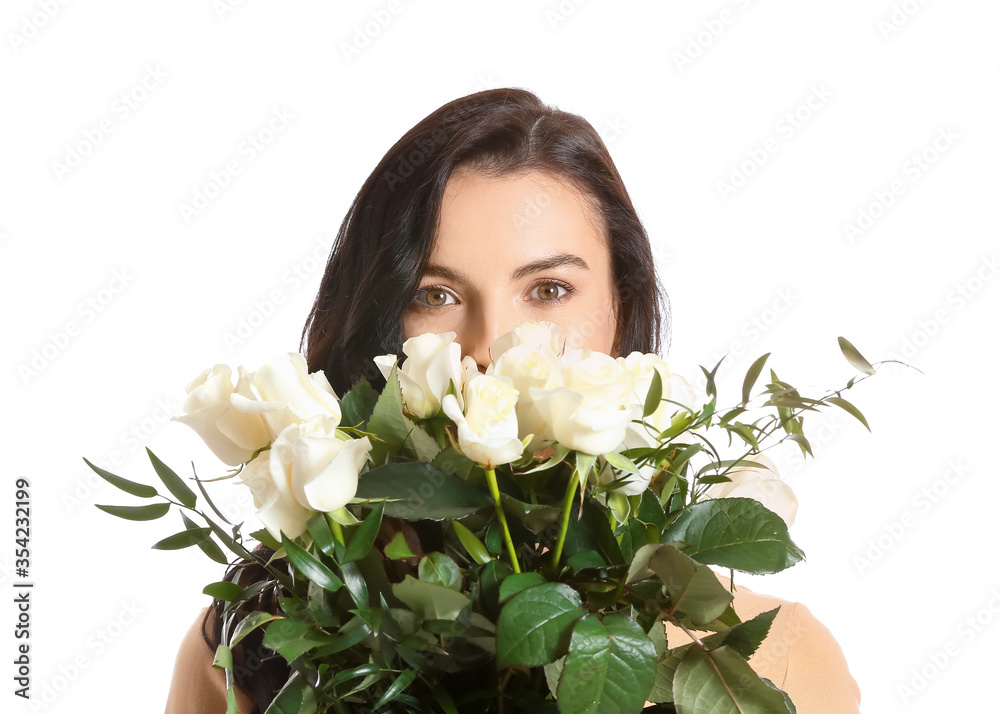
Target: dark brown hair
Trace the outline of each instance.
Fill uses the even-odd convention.
[[[662,330],[669,350],[670,316],[669,300],[658,281],[649,239],[603,141],[591,124],[580,116],[549,107],[528,90],[510,88],[482,91],[447,103],[414,126],[385,155],[358,192],[340,228],[315,301],[302,332],[302,345],[310,371],[323,370],[337,393],[342,396],[362,375],[378,387],[385,383],[371,358],[383,354],[402,354],[402,315],[411,301],[431,252],[443,194],[450,175],[457,169],[471,169],[497,178],[535,169],[569,182],[587,198],[605,225],[616,284],[618,354],[625,355],[634,350],[660,354]]]
[[[373,360],[376,355],[402,353],[402,317],[415,292],[431,251],[445,188],[453,171],[468,169],[498,178],[528,171],[540,171],[571,184],[584,195],[603,223],[616,285],[616,351],[623,356],[633,351],[661,353],[662,336],[670,349],[670,304],[657,278],[649,239],[605,145],[593,126],[580,116],[545,105],[535,94],[516,87],[478,92],[449,102],[420,121],[391,147],[357,193],[340,227],[319,290],[303,330],[301,344],[311,373],[322,369],[340,397],[363,375],[379,390],[385,383]],[[259,664],[250,682],[237,682],[257,703],[257,711],[263,712],[289,675],[289,668],[278,656]],[[221,638],[220,615],[225,604],[215,599],[202,626],[205,639],[213,651]],[[231,567],[226,577],[233,580],[239,567],[241,585],[263,577],[264,571],[244,562]],[[246,652],[260,651],[259,635],[234,650],[235,657],[248,670]],[[266,558],[274,552],[262,544],[255,552]],[[269,602],[252,605],[273,611],[277,604]]]

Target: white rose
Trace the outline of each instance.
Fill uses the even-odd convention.
[[[514,346],[525,344],[546,348],[553,353],[558,354],[561,350],[560,345],[561,327],[549,321],[524,321],[515,326],[512,330],[494,340],[490,348],[491,361],[496,362],[502,354]]]
[[[487,368],[486,375],[509,378],[518,394],[516,409],[520,440],[532,435],[528,448],[532,451],[536,451],[555,439],[548,424],[539,411],[531,394],[531,389],[550,390],[563,385],[563,377],[558,355],[546,344],[523,342],[505,349]]]
[[[263,452],[245,466],[239,474],[243,485],[249,487],[253,496],[258,518],[272,536],[280,541],[282,532],[291,537],[301,534],[305,530],[306,524],[314,512],[302,506],[292,496],[289,488],[279,489],[271,472],[270,450]]]
[[[587,348],[568,350],[559,360],[563,385],[552,389],[529,388],[529,394],[555,441],[571,449],[594,455],[612,451],[622,443],[627,425],[633,417],[630,399],[633,392],[632,375],[610,356]]]
[[[265,364],[249,377],[252,394],[233,398],[233,406],[248,413],[260,414],[264,418],[273,439],[290,425],[302,422],[318,415],[333,417],[338,425],[341,418],[339,399],[323,372],[319,371],[309,374],[305,358],[297,352],[287,352],[279,355]]]
[[[368,437],[352,438],[337,431],[338,421],[331,416],[317,415],[303,422],[289,425],[274,441],[268,453],[269,474],[275,490],[257,513],[271,534],[280,539],[279,530],[292,538],[302,533],[310,516],[317,511],[334,511],[346,505],[356,494],[359,474],[366,464],[371,446]]]
[[[249,376],[241,366],[237,387],[233,388],[231,367],[218,363],[213,368],[207,369],[186,385],[187,396],[183,404],[184,414],[170,418],[194,429],[218,458],[224,463],[233,466],[245,463],[256,450],[267,445],[271,438],[263,418],[259,415],[242,411],[235,407],[234,402],[240,399],[252,398]]]
[[[762,503],[765,507],[779,515],[789,527],[794,522],[797,510],[797,499],[791,488],[781,480],[774,462],[764,454],[752,454],[745,459],[762,464],[766,468],[738,467],[726,474],[732,481],[712,485],[705,494],[706,499],[733,497],[753,498]]]
[[[464,385],[465,408],[464,413],[454,395],[450,394],[444,397],[442,404],[445,414],[457,425],[459,445],[463,453],[472,460],[489,468],[516,460],[522,455],[524,447],[519,439],[516,406],[518,394],[509,378],[478,374]]]
[[[461,346],[455,342],[456,333],[451,331],[443,333],[425,333],[407,339],[402,346],[406,358],[396,370],[406,411],[418,418],[434,417],[441,409],[441,401],[448,389],[450,382],[454,380],[456,392],[461,393],[463,373]],[[397,355],[384,355],[373,358],[386,380],[397,359]]]

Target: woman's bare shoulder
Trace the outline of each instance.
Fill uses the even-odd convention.
[[[182,638],[176,657],[164,714],[226,714],[226,678],[224,670],[213,667],[214,653],[202,636],[202,623],[209,608],[205,607],[198,614]],[[253,702],[237,687],[235,691],[239,714],[249,714],[254,708]]]
[[[832,633],[804,604],[757,592],[740,584],[737,578],[732,605],[743,621],[778,607],[767,637],[747,661],[758,675],[766,678],[786,692],[795,704],[798,714],[857,714],[860,710],[860,689],[851,674],[842,649]],[[667,624],[668,646],[678,646],[690,641],[685,632]],[[727,589],[732,588],[729,576],[716,572],[716,576]]]

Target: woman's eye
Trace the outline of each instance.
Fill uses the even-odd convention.
[[[438,307],[455,303],[453,296],[445,290],[438,288],[427,288],[416,291],[415,301],[421,306]],[[447,302],[449,298],[453,298],[451,302]]]
[[[538,284],[534,290],[538,299],[544,302],[560,302],[570,291],[569,287],[560,283],[550,281]]]

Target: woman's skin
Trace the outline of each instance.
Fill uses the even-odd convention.
[[[450,176],[443,198],[439,227],[428,264],[413,303],[403,315],[404,340],[421,333],[454,331],[465,355],[473,356],[482,372],[490,362],[489,348],[494,340],[524,320],[547,320],[561,326],[561,348],[588,347],[614,356],[616,332],[614,278],[602,222],[575,186],[537,171],[496,179],[461,169]],[[561,256],[560,264],[534,265]]]

